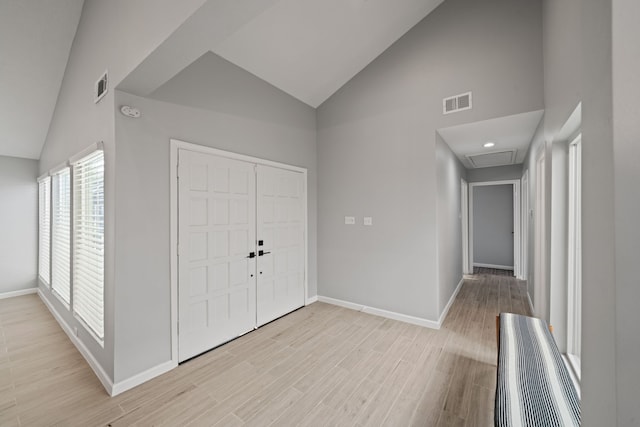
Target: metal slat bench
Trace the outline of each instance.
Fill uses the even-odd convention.
[[[497,384],[495,402],[495,426],[580,426],[580,406],[579,397],[551,333],[545,322],[541,319],[509,313],[501,313],[497,320],[498,350]]]

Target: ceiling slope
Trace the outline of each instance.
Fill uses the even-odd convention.
[[[3,0],[0,4],[0,155],[35,159],[39,158],[53,114],[74,37],[78,26],[84,0],[29,1],[19,0]]]
[[[292,0],[209,0],[201,9],[121,82],[118,89],[141,96],[148,96],[183,69],[209,51],[213,52],[312,107],[317,107],[439,5],[444,0]]]
[[[251,22],[238,30],[219,45],[210,46],[212,51],[313,107],[317,107],[440,4],[443,0],[281,0]]]

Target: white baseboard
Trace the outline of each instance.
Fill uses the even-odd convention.
[[[72,330],[42,292],[39,288],[37,292],[40,298],[47,307],[58,323],[81,354],[85,359],[96,375],[109,395],[113,395],[113,383],[102,367],[81,340],[74,334]]]
[[[514,270],[514,266],[509,266],[499,265],[480,263],[474,263],[473,266],[476,267],[480,267],[497,269],[506,270]]]
[[[112,397],[131,389],[141,384],[165,373],[177,367],[177,362],[170,360],[131,377],[122,381],[115,383],[112,388],[111,395]]]
[[[305,305],[309,305],[318,301],[318,295],[311,297],[307,299]]]
[[[362,312],[403,322],[436,329],[440,329],[440,323],[432,320],[412,316],[400,313],[394,312],[350,302],[323,296],[318,296],[318,301]]]
[[[451,307],[464,282],[464,275],[460,280],[457,286],[441,314],[438,321],[439,327],[441,326],[445,319],[447,314]]]
[[[0,299],[3,299],[15,297],[31,294],[34,294],[38,292],[38,288],[30,288],[28,289],[20,290],[1,293],[0,294]]]

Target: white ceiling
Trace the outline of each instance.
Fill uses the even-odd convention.
[[[0,5],[0,155],[38,159],[43,146],[54,110],[65,69],[82,10],[83,0],[60,0],[50,1],[18,0],[1,0]]]
[[[480,155],[477,159],[482,161],[477,163],[483,167],[519,164],[523,162],[530,144],[543,115],[543,110],[529,112],[441,129],[437,130],[441,136],[467,169],[478,167],[467,158]],[[482,147],[485,142],[494,142],[495,146],[488,148]],[[508,156],[504,153],[512,150],[516,151],[514,156]],[[485,156],[494,152],[495,156]]]

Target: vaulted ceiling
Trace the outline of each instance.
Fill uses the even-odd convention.
[[[222,0],[209,0],[121,82],[118,88],[142,96],[148,96],[181,71],[208,52],[213,52],[312,107],[317,107],[439,5],[442,0]],[[83,0],[32,1],[2,0],[0,18],[0,155],[38,159],[45,141],[83,5]],[[543,112],[532,113],[440,130],[441,135],[468,168],[474,166],[466,156],[486,152],[480,145],[487,140],[494,140],[498,144],[493,151],[499,151],[501,146],[513,145],[517,151],[513,158],[514,163],[520,163]]]
[[[317,107],[439,5],[444,0],[303,0],[272,0],[252,1],[210,0],[142,63],[120,84],[119,89],[141,96],[148,96],[179,72],[209,51],[213,52],[312,107]]]
[[[209,50],[313,107],[319,105],[440,4],[442,0],[251,0],[209,0],[122,82],[119,88],[138,95],[147,96]],[[0,18],[0,155],[38,159],[45,141],[83,5],[83,0],[29,1],[17,0],[2,0]]]
[[[38,159],[45,140],[54,110],[70,51],[82,10],[83,0],[32,1],[28,0],[3,0],[0,4],[0,155]]]

